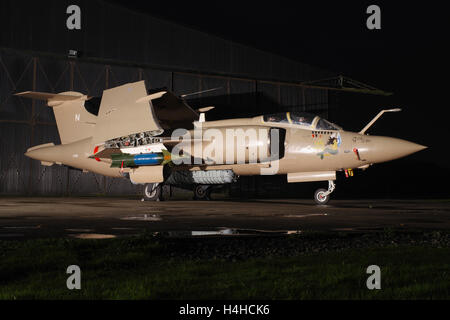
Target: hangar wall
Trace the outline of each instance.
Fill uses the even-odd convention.
[[[81,51],[84,57],[93,57],[104,60],[127,61],[134,63],[196,71],[248,76],[260,78],[270,78],[291,81],[313,80],[331,76],[330,72],[273,54],[226,40],[213,35],[134,11],[101,0],[45,0],[37,1],[13,0],[1,0],[0,5],[0,46],[4,47],[67,55],[69,48]],[[69,16],[66,12],[67,6],[75,4],[81,8],[81,30],[67,30],[66,20]]]
[[[306,88],[298,85],[299,81],[317,79],[330,76],[329,72],[180,26],[99,1],[70,1],[82,7],[84,25],[81,31],[69,31],[56,25],[65,25],[67,1],[44,1],[37,3],[5,0],[0,3],[0,194],[73,195],[97,194],[110,195],[139,193],[142,187],[132,185],[128,180],[108,178],[91,173],[85,173],[62,166],[43,167],[38,162],[26,158],[23,154],[29,147],[48,142],[60,143],[52,110],[44,102],[14,97],[13,93],[30,90],[50,92],[79,91],[93,96],[101,94],[102,90],[132,81],[145,80],[149,88],[167,87],[179,94],[219,87],[223,88],[224,92],[204,94],[205,97],[219,94],[239,97],[222,113],[231,116],[240,114],[253,115],[269,112],[292,110],[311,111],[322,114],[327,113],[331,99],[328,90]],[[270,178],[263,177],[243,178],[234,188],[244,192],[255,193],[276,189]],[[72,59],[65,57],[69,48],[83,51],[82,59]],[[42,6],[48,6],[48,11],[41,11]],[[244,99],[249,94],[256,99]]]
[[[283,106],[283,110],[294,110],[324,112],[328,109],[328,92],[324,90],[304,88],[296,84],[288,84],[248,79],[187,73],[183,72],[85,62],[69,59],[57,59],[6,49],[0,49],[0,194],[41,194],[45,195],[100,194],[133,194],[140,191],[140,186],[133,186],[128,180],[108,178],[91,173],[85,173],[62,166],[45,167],[27,158],[23,154],[29,147],[49,142],[60,143],[53,112],[43,101],[31,100],[13,96],[13,93],[31,90],[50,92],[79,91],[93,96],[101,95],[104,89],[139,80],[145,80],[150,88],[168,87],[179,94],[223,86],[229,95],[256,92],[272,98],[276,103],[264,109],[274,112],[276,107]],[[244,107],[248,113],[258,114],[260,107],[255,99],[253,105],[244,100],[245,105],[234,106],[238,109]],[[229,110],[230,114],[236,114],[237,110]]]

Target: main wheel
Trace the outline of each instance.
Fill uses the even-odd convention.
[[[196,185],[194,188],[194,199],[197,200],[210,200],[211,188],[210,186],[206,185]]]
[[[143,197],[145,201],[157,201],[160,199],[161,195],[162,188],[161,184],[157,183],[147,183],[144,188]]]
[[[317,205],[323,205],[327,204],[330,199],[330,194],[326,195],[325,195],[327,191],[326,189],[321,188],[317,190],[316,191],[314,195],[314,199]]]

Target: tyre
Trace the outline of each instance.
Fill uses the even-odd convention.
[[[194,188],[194,199],[197,200],[210,200],[211,188],[210,186],[206,185],[196,185]]]
[[[162,188],[161,184],[157,183],[150,183],[145,185],[143,193],[143,199],[146,201],[156,201],[160,200]]]
[[[314,199],[317,205],[323,205],[327,204],[330,199],[330,194],[326,195],[324,194],[328,191],[325,189],[321,188],[317,190],[316,191],[314,195]]]

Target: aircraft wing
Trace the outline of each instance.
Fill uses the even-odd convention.
[[[25,92],[17,93],[15,95],[34,99],[43,100],[50,100],[67,101],[79,99],[82,96],[78,96],[59,94],[42,92],[28,91]]]
[[[48,106],[53,107],[61,104],[65,102],[77,100],[87,100],[91,98],[83,94],[77,95],[59,94],[43,92],[29,91],[24,92],[13,94],[16,96],[40,100],[48,101]]]
[[[161,134],[163,131],[154,112],[152,103],[151,96],[147,96],[147,92],[144,81],[134,82],[110,89],[104,90],[101,102],[93,138],[94,144],[99,144],[112,139],[137,133],[150,131],[155,135]]]

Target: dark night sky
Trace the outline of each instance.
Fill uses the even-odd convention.
[[[449,147],[442,149],[441,141],[450,135],[450,125],[444,116],[448,109],[448,91],[446,77],[449,73],[449,51],[446,45],[449,41],[450,19],[449,12],[442,2],[382,1],[268,1],[264,2],[248,1],[203,1],[165,2],[122,0],[110,1],[134,10],[141,11],[237,42],[285,56],[309,64],[319,66],[394,93],[392,97],[378,97],[365,95],[343,94],[339,96],[340,114],[334,119],[346,129],[359,130],[383,107],[403,107],[403,113],[387,115],[374,126],[372,134],[396,136],[432,147],[414,156],[416,160],[426,162],[432,158],[434,163],[449,168],[449,163],[443,155],[448,154]],[[375,3],[381,7],[382,29],[371,31],[366,28],[366,7]]]

